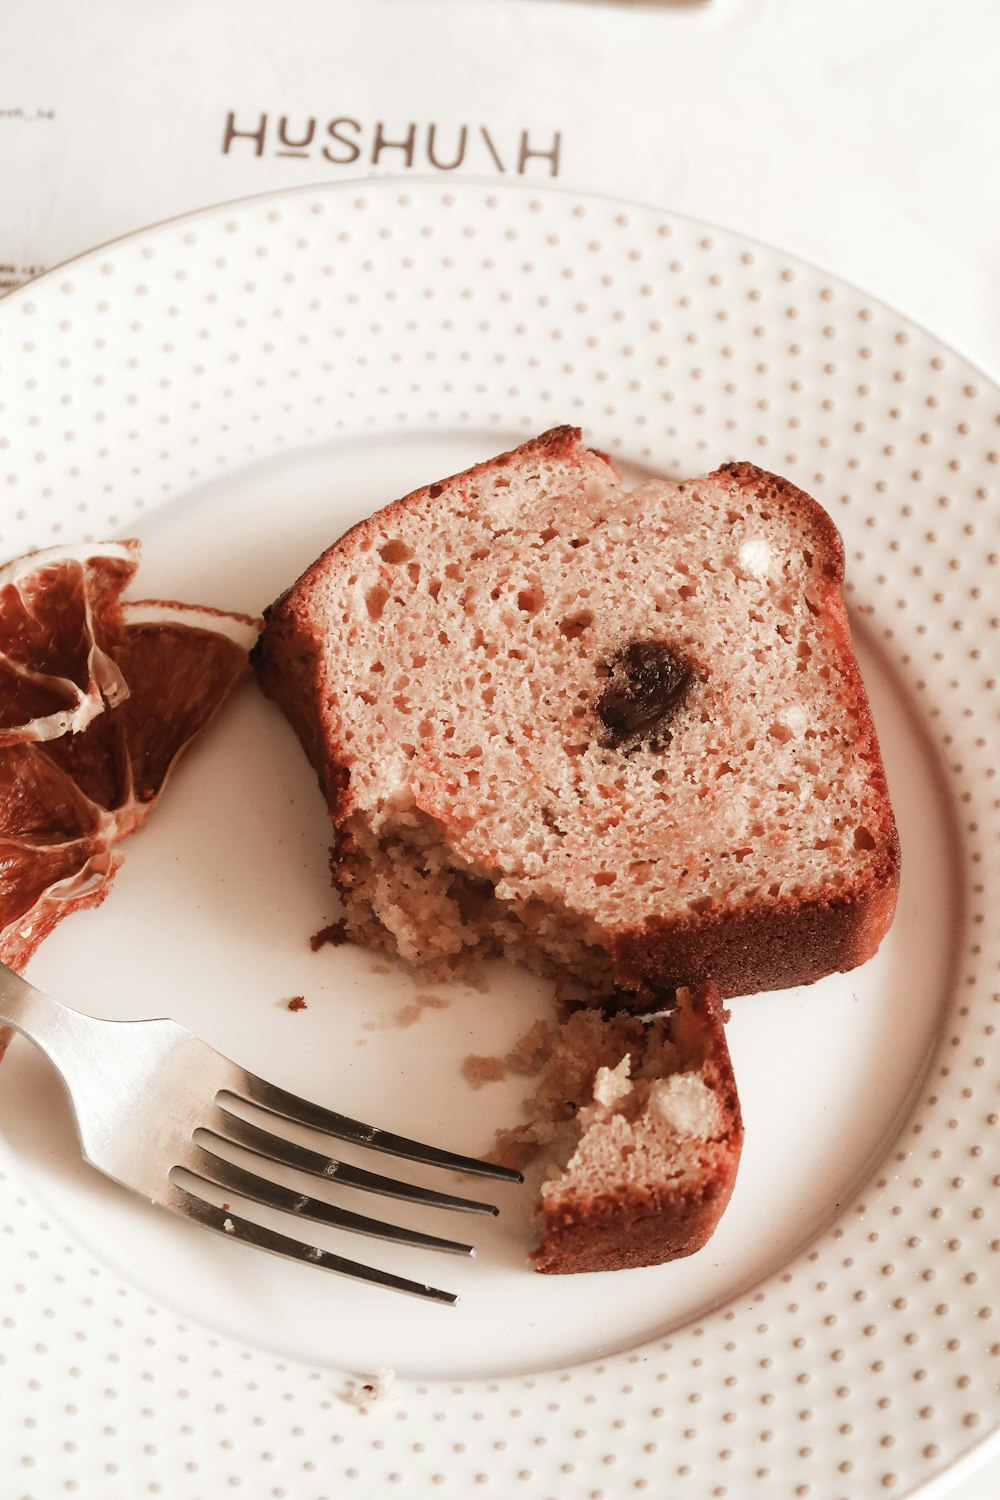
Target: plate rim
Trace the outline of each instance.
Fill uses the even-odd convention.
[[[574,197],[621,208],[662,215],[713,232],[737,238],[770,254],[789,258],[872,301],[937,343],[943,349],[971,367],[1000,390],[1000,365],[995,369],[979,356],[968,353],[958,342],[942,336],[904,305],[862,283],[848,278],[825,261],[720,220],[710,219],[649,200],[575,186],[568,182],[535,184],[519,178],[505,181],[470,172],[454,179],[451,186],[476,188],[504,194]],[[0,295],[0,308],[49,277],[79,263],[125,245],[135,239],[209,215],[246,208],[284,198],[300,198],[312,192],[354,192],[373,185],[394,185],[404,192],[407,184],[444,188],[437,176],[423,172],[410,174],[374,173],[341,179],[322,179],[314,183],[293,184],[223,199],[149,221],[57,261]]]

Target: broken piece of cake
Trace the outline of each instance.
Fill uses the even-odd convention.
[[[546,1028],[544,1037],[533,1027],[530,1068],[541,1073],[526,1125],[499,1132],[495,1159],[520,1168],[539,1157],[545,1168],[540,1199],[541,1238],[531,1257],[540,1271],[551,1273],[605,1271],[659,1264],[694,1253],[708,1243],[728,1203],[736,1180],[743,1139],[741,1113],[723,1025],[726,1016],[716,986],[679,991],[673,1011],[649,1020],[620,1012],[609,1017],[596,1007],[578,1008],[558,1029]],[[518,1066],[517,1051],[507,1064]]]

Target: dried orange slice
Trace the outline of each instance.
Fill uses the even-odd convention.
[[[105,634],[120,614],[119,598],[137,568],[139,543],[132,540],[93,547],[53,547],[15,560],[0,568],[0,745],[47,740],[82,729],[106,707],[124,698],[126,690],[121,672],[106,648]]]
[[[138,543],[128,541],[89,548],[51,549],[0,568],[0,960],[21,969],[51,928],[67,913],[100,903],[121,860],[116,844],[143,824],[179,755],[215,713],[244,669],[260,623],[247,616],[163,601],[122,602],[120,596],[138,566]]]

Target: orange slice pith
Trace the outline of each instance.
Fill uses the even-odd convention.
[[[144,823],[178,756],[214,715],[245,668],[259,624],[247,616],[163,601],[123,602],[120,597],[138,564],[138,542],[50,549],[0,567],[0,960],[20,970],[61,917],[102,901],[121,859],[116,844]]]

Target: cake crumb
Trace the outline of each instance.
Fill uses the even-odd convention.
[[[394,1372],[389,1368],[381,1367],[372,1379],[352,1385],[346,1398],[350,1404],[362,1410],[367,1410],[379,1403],[397,1400],[399,1395]]]
[[[500,1058],[475,1055],[470,1055],[463,1060],[462,1069],[463,1075],[473,1087],[478,1088],[489,1082],[500,1081],[505,1077],[504,1061]]]
[[[603,1065],[596,1072],[592,1086],[594,1103],[604,1112],[613,1113],[628,1097],[632,1090],[630,1078],[631,1068],[631,1057],[627,1053],[613,1069]]]
[[[538,1152],[542,1143],[540,1139],[541,1127],[534,1124],[529,1124],[509,1129],[503,1128],[497,1129],[495,1144],[492,1150],[485,1154],[484,1160],[506,1167],[521,1171],[532,1163]]]
[[[431,993],[420,993],[415,996],[415,1004],[424,1009],[443,1009],[448,1008],[449,1004],[448,1000],[438,995]]]
[[[424,1010],[431,1009],[443,1009],[448,1007],[448,1001],[434,994],[422,993],[416,995],[413,1001],[404,1006],[396,1015],[395,1019],[397,1024],[404,1027],[412,1025],[419,1021]]]
[[[232,1219],[228,1217],[226,1217],[223,1222],[223,1228],[225,1232],[230,1235],[234,1235],[236,1231],[235,1225]]]
[[[419,1023],[425,1010],[432,1009],[443,1009],[448,1007],[449,1002],[434,994],[418,994],[414,999],[387,1017],[379,1021],[367,1021],[362,1023],[363,1029],[370,1032],[387,1030],[394,1027],[407,1028]]]
[[[349,941],[346,931],[346,920],[342,918],[319,930],[310,937],[310,947],[314,953],[326,944],[339,946]]]
[[[544,1020],[538,1018],[525,1034],[520,1037],[506,1057],[505,1064],[513,1072],[523,1074],[539,1073],[551,1055],[554,1040],[552,1030]]]
[[[287,1010],[295,1012],[308,1008],[304,996],[300,995],[296,995],[287,1001]]]

